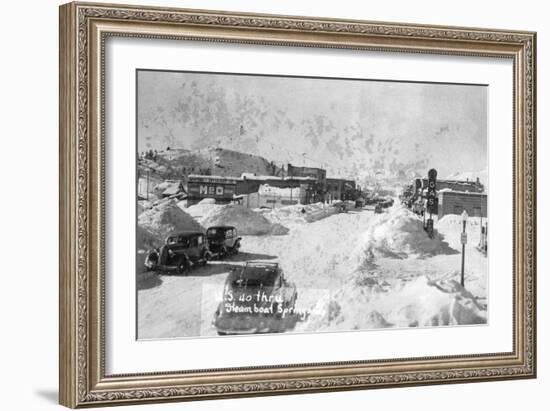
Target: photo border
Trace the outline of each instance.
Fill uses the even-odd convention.
[[[141,72],[158,73],[204,75],[219,76],[217,77],[227,76],[273,78],[286,79],[298,79],[339,81],[339,80],[355,82],[392,83],[422,85],[467,86],[489,87],[488,83],[437,81],[405,80],[392,80],[372,78],[346,77],[335,77],[277,74],[228,72],[197,70],[185,70],[165,69],[143,68],[139,67],[135,69],[135,88],[136,92],[135,107],[135,144],[136,150],[135,155],[139,155],[138,142],[138,136],[139,88],[138,74]],[[136,340],[144,341],[159,340],[165,339],[161,337],[139,338],[138,309],[138,289],[136,286],[135,291],[135,311],[136,315],[135,326],[135,330]],[[136,219],[135,224],[136,232],[135,241],[137,252],[137,229],[139,225],[137,216],[138,204],[138,163],[136,162],[135,170],[136,174],[135,181],[135,205]],[[367,328],[365,329],[355,329],[331,331],[320,331],[320,333],[333,332],[358,332],[380,330],[375,328]],[[176,339],[212,338],[212,336],[196,335],[183,335],[172,337]],[[277,335],[274,333],[267,333],[263,334],[245,334],[239,336],[243,337]],[[488,322],[481,324],[461,324],[458,326],[487,326]],[[290,332],[287,334],[308,333],[318,333],[314,331],[310,332]],[[435,326],[420,326],[419,328],[431,328]],[[136,269],[137,267],[138,255],[136,251]],[[488,161],[488,153],[485,161]]]

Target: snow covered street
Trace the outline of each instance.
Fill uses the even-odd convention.
[[[461,247],[460,242],[461,221],[453,216],[445,217],[435,225],[438,235],[431,239],[422,231],[422,219],[397,204],[385,213],[375,214],[369,210],[359,210],[331,215],[327,214],[321,219],[308,222],[292,216],[264,214],[268,220],[289,228],[288,234],[244,235],[240,253],[223,261],[211,261],[207,266],[194,268],[186,276],[159,274],[147,272],[138,273],[138,327],[140,339],[185,337],[216,335],[216,330],[211,324],[214,313],[222,297],[223,284],[232,267],[250,261],[278,261],[287,279],[295,283],[298,293],[295,316],[289,320],[286,332],[354,330],[387,327],[406,327],[486,323],[487,299],[487,258],[475,249],[479,239],[479,223],[471,219],[467,226],[469,241],[466,247],[466,274],[465,289],[460,286]]]

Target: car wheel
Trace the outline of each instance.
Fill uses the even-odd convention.
[[[228,334],[226,332],[218,331],[217,331],[217,334],[220,336],[224,336]]]
[[[279,307],[282,307],[283,311],[285,307],[284,302],[283,304],[279,304],[277,303],[273,305],[273,314],[275,317],[276,318],[282,318],[282,312],[279,312]]]
[[[220,255],[220,259],[224,259],[228,254],[227,248],[224,245],[220,250],[219,257]]]
[[[188,264],[187,260],[181,260],[177,266],[177,269],[179,274],[183,274],[187,271],[188,265]]]
[[[212,256],[210,252],[205,252],[201,260],[201,264],[202,266],[206,266],[208,262],[209,261],[210,261]]]

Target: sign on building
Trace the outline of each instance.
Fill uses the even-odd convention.
[[[188,185],[188,194],[190,202],[197,202],[205,198],[212,198],[220,202],[225,203],[232,201],[236,192],[236,179],[232,178],[213,176],[189,176]]]

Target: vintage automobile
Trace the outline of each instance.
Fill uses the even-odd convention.
[[[209,249],[205,234],[201,232],[190,231],[174,233],[167,237],[163,246],[158,249],[155,249],[149,252],[145,260],[145,266],[148,270],[157,271],[176,271],[181,274],[186,272],[190,268],[195,265],[206,265],[211,258],[212,254]]]
[[[210,252],[221,259],[228,255],[238,253],[240,246],[241,237],[238,236],[236,228],[232,226],[215,226],[207,228],[206,235]]]
[[[364,201],[364,205],[376,205],[378,202],[379,201],[377,197],[373,196],[367,196]]]
[[[338,201],[334,201],[331,205],[338,210],[338,213],[346,213],[347,211],[347,204],[340,200],[336,200]]]
[[[282,270],[277,263],[267,263],[261,262],[255,263],[247,262],[246,264],[231,271],[225,282],[222,299],[214,315],[213,324],[219,335],[263,333],[281,332],[285,330],[285,326],[293,315],[298,294],[294,283],[286,279]]]
[[[379,203],[382,207],[383,208],[388,208],[393,206],[394,202],[393,198],[383,198],[381,199],[380,199]]]

